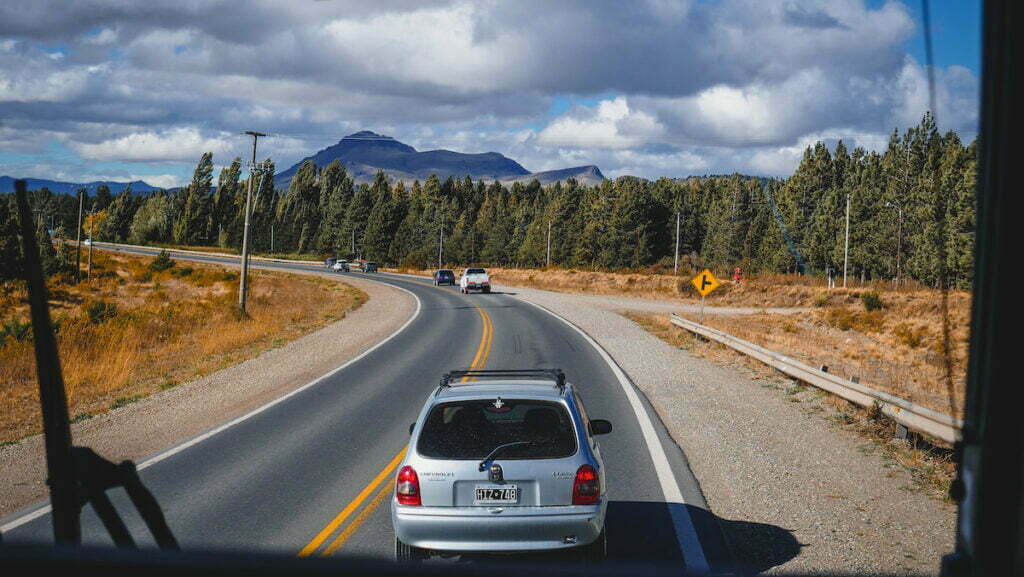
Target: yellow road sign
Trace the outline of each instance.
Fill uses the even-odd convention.
[[[705,296],[718,287],[720,283],[711,272],[710,270],[706,269],[692,279],[692,283],[701,296]]]

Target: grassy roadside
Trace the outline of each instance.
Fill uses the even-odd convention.
[[[236,309],[238,273],[216,266],[181,262],[168,267],[152,266],[153,258],[98,251],[93,254],[93,282],[76,284],[55,282],[51,284],[51,313],[55,322],[71,414],[77,421],[237,363],[284,344],[344,316],[367,301],[367,294],[353,287],[324,279],[257,270],[252,271],[248,318],[241,318]],[[40,419],[34,359],[25,290],[18,284],[10,283],[0,286],[0,381],[0,442],[10,442],[40,431]]]
[[[699,338],[671,324],[666,315],[637,312],[624,312],[625,316],[668,344],[687,351],[694,356],[744,371],[762,386],[776,390],[792,403],[800,403],[805,412],[819,414],[837,428],[853,432],[871,442],[861,447],[862,452],[880,455],[886,463],[897,466],[909,472],[914,484],[906,489],[921,491],[934,498],[948,502],[949,486],[955,474],[954,456],[951,447],[913,435],[908,441],[895,439],[895,424],[882,415],[862,408],[837,397],[798,383],[760,362],[717,343]]]
[[[154,244],[153,248],[163,248],[169,251],[178,250],[183,250],[215,254],[223,254],[240,255],[240,250],[233,248],[227,248],[216,246],[202,246],[163,244]],[[322,263],[323,259],[318,256],[302,253],[250,253],[254,257],[259,257],[286,260],[297,260]]]

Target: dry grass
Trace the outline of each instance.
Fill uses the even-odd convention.
[[[236,308],[238,273],[213,266],[180,263],[170,270],[155,272],[148,268],[149,258],[97,251],[94,255],[93,282],[76,285],[59,283],[50,285],[51,313],[57,327],[57,336],[72,418],[80,419],[236,363],[287,342],[341,317],[362,304],[369,297],[360,290],[324,279],[252,271],[248,318],[241,318]],[[40,431],[40,417],[32,338],[20,340],[10,337],[0,342],[0,442],[15,440]],[[18,284],[0,285],[0,323],[24,322],[28,316],[26,294]]]
[[[955,463],[952,448],[938,441],[933,442],[912,433],[907,440],[895,439],[895,423],[878,412],[856,406],[842,399],[800,384],[762,363],[720,344],[702,339],[671,324],[666,315],[632,312],[626,312],[626,316],[654,335],[672,345],[688,351],[692,355],[746,371],[751,378],[761,380],[762,384],[778,390],[794,403],[805,403],[805,410],[812,413],[822,413],[834,426],[857,433],[872,442],[866,451],[880,454],[885,460],[902,468],[911,474],[913,485],[910,489],[923,491],[934,498],[948,501],[949,486],[955,475]]]

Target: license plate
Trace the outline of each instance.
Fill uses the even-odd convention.
[[[518,489],[516,485],[482,486],[478,485],[475,490],[475,495],[474,504],[478,505],[499,504],[513,504],[518,502]]]

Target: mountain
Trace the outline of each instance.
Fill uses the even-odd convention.
[[[109,181],[95,181],[87,183],[75,183],[42,179],[26,178],[27,190],[38,190],[45,187],[55,193],[75,194],[81,188],[85,188],[93,194],[100,185],[107,185],[113,194],[118,194],[130,184],[133,192],[138,194],[151,192],[159,189],[140,180],[128,183]],[[15,178],[8,176],[0,176],[0,193],[13,193]]]
[[[599,182],[604,178],[596,166],[581,167],[537,173],[532,173],[515,161],[497,152],[477,153],[463,153],[446,150],[420,151],[391,137],[368,131],[361,131],[345,137],[336,144],[300,161],[287,170],[275,175],[275,186],[286,187],[303,162],[311,160],[319,167],[324,167],[336,159],[340,160],[356,183],[372,182],[379,170],[383,170],[391,179],[411,182],[418,179],[422,182],[432,174],[436,174],[442,180],[450,176],[460,178],[468,175],[475,180],[511,182],[531,180],[536,177],[544,184],[580,175],[579,180],[586,178],[588,183]]]

